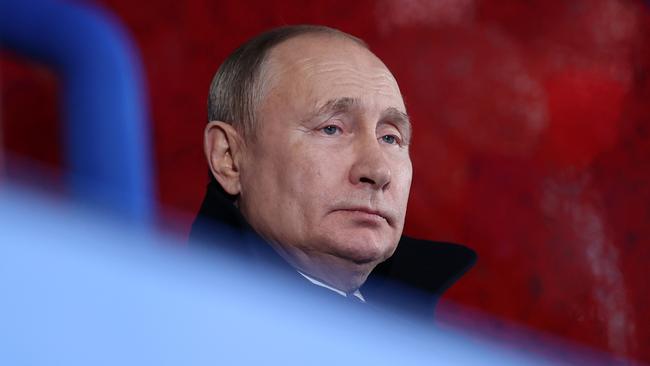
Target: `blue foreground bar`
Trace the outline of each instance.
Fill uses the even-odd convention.
[[[359,365],[415,365],[419,364],[470,365],[540,365],[548,363],[448,331],[443,332],[398,316],[362,307],[352,308],[340,302],[328,302],[308,296],[295,289],[271,285],[276,274],[271,270],[246,268],[245,263],[222,254],[191,248],[154,232],[131,227],[83,208],[41,197],[5,186],[0,189],[0,364],[5,365],[228,365],[232,364]]]
[[[120,21],[91,1],[34,0],[0,0],[0,50],[7,50],[24,58],[45,65],[54,72],[61,86],[60,103],[63,144],[67,185],[74,197],[110,209],[144,224],[153,222],[155,211],[151,130],[142,64],[133,41]]]

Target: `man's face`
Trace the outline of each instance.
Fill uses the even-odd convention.
[[[310,35],[295,38],[280,44],[271,51],[262,76],[268,78],[263,97],[257,110],[258,126],[255,140],[246,147],[240,174],[241,191],[238,206],[253,228],[298,269],[344,289],[361,285],[371,270],[393,253],[402,232],[412,174],[412,168],[408,150],[410,127],[402,98],[395,79],[379,59],[367,50],[349,40],[330,36]]]

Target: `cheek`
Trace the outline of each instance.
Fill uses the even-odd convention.
[[[395,165],[399,167],[394,170],[395,174],[394,178],[395,188],[396,202],[402,209],[405,213],[410,190],[412,179],[412,167],[410,159],[402,159]]]
[[[403,182],[403,188],[405,192],[406,197],[408,198],[412,181],[412,166],[410,160],[408,160],[408,163],[404,165],[405,167],[402,172]]]
[[[271,151],[261,151],[248,173],[247,179],[255,184],[262,185],[256,195],[256,200],[265,200],[269,203],[274,202],[275,209],[279,210],[278,214],[284,216],[290,215],[297,219],[301,219],[305,215],[309,215],[314,206],[319,206],[330,192],[333,185],[331,181],[331,170],[327,163],[327,155],[305,144],[297,144],[289,145],[285,144],[285,148]]]
[[[327,216],[328,208],[335,202],[339,200],[348,193],[347,181],[346,156],[350,155],[340,149],[333,149],[308,142],[296,146],[291,157],[287,158],[287,164],[283,168],[286,172],[281,183],[292,190],[287,192],[287,201],[292,202],[297,207],[290,207],[299,215],[297,219],[312,230]]]
[[[330,163],[334,158],[330,155],[324,154],[320,151],[313,149],[297,149],[291,159],[291,168],[285,166],[284,169],[290,169],[290,173],[285,175],[286,181],[284,182],[288,187],[292,187],[294,191],[296,199],[300,200],[305,210],[310,206],[320,205],[326,200],[331,199],[332,192],[337,185],[340,187],[340,183],[336,183],[336,173],[334,167]]]

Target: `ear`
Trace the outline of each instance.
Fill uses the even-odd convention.
[[[212,121],[207,124],[204,134],[204,151],[212,174],[225,191],[227,193],[234,196],[239,194],[241,190],[240,179],[240,168],[242,140],[236,129],[230,124],[220,121]]]

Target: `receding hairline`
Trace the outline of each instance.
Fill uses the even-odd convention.
[[[265,54],[257,70],[255,81],[259,98],[257,101],[255,108],[259,108],[272,80],[272,78],[275,74],[273,68],[279,66],[275,61],[282,62],[277,59],[282,56],[278,55],[283,46],[287,48],[287,44],[303,39],[313,38],[314,39],[329,39],[338,40],[352,44],[367,52],[383,64],[383,63],[369,48],[365,42],[358,38],[333,28],[333,32],[312,32],[297,34],[291,37],[285,39],[266,50]]]
[[[268,62],[273,54],[278,52],[277,50],[283,46],[287,46],[287,44],[303,39],[313,38],[316,39],[320,38],[323,39],[334,39],[350,43],[359,47],[367,51],[372,54],[368,45],[360,38],[336,29],[323,26],[319,26],[316,28],[307,30],[303,32],[296,33],[289,36],[274,44],[265,51],[258,71],[262,71],[263,68],[266,62]]]
[[[297,38],[312,36],[334,37],[343,40],[347,40],[367,50],[370,49],[364,41],[352,35],[336,29],[319,25],[290,25],[271,29],[252,38],[242,44],[227,57],[217,70],[210,85],[207,122],[214,121],[224,121],[241,131],[247,141],[249,137],[254,137],[257,126],[257,110],[269,80],[266,72],[270,55],[277,47]]]
[[[264,60],[268,60],[272,54],[278,52],[278,49],[287,46],[287,44],[294,43],[302,40],[311,38],[314,39],[324,39],[339,40],[356,46],[374,55],[370,50],[369,46],[362,40],[344,32],[333,29],[333,32],[309,32],[297,34],[282,40],[265,51]]]

